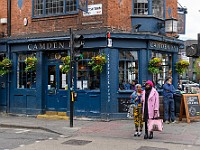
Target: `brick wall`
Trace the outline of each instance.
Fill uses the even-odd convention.
[[[1,0],[0,3],[0,18],[7,18],[7,0]],[[7,24],[0,24],[0,32],[4,32],[5,36],[7,33]]]
[[[108,26],[109,26],[123,30],[130,31],[131,31],[132,27],[131,28],[131,23],[132,7],[132,1],[130,0],[108,0]]]
[[[132,1],[122,0],[89,0],[89,5],[94,4],[103,4],[103,15],[87,16],[83,16],[82,10],[77,14],[71,15],[67,15],[55,17],[49,17],[37,19],[32,18],[32,1],[30,0],[24,1],[21,10],[18,6],[18,0],[12,0],[12,10],[11,31],[12,35],[17,35],[35,33],[47,32],[62,31],[67,31],[71,26],[75,29],[86,29],[91,28],[110,27],[128,31],[132,30],[131,29],[131,23],[132,5]],[[166,17],[169,18],[168,9],[171,8],[172,12],[174,18],[177,18],[177,0],[166,0],[166,6],[167,4],[166,13]],[[7,17],[7,0],[1,0],[0,4],[1,12],[0,17]],[[0,31],[6,32],[7,25],[0,25]],[[24,18],[28,18],[28,25],[24,27]]]
[[[167,6],[166,11],[166,18],[170,18],[168,11],[170,8],[171,10],[171,15],[172,17],[177,19],[177,0],[166,0],[166,8]]]
[[[67,31],[71,26],[75,29],[79,28],[80,29],[85,29],[93,27],[94,28],[98,28],[106,26],[107,20],[107,13],[106,8],[107,10],[107,5],[105,5],[107,1],[108,0],[94,0],[94,2],[89,1],[89,5],[94,4],[98,4],[102,3],[103,5],[103,15],[90,16],[84,17],[82,11],[81,11],[77,14],[60,16],[56,17],[49,17],[37,19],[32,18],[32,1],[24,1],[23,5],[21,9],[21,11],[17,5],[17,0],[12,0],[12,35],[27,34],[31,33],[46,32],[63,31]],[[23,22],[24,18],[28,18],[28,25],[24,27]]]

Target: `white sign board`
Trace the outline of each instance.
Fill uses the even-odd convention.
[[[112,47],[112,39],[108,39],[108,47]]]
[[[88,5],[88,12],[86,13],[87,12],[83,12],[83,16],[89,16],[98,15],[102,15],[102,4],[95,4],[93,5]]]

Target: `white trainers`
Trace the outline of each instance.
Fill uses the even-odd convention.
[[[141,136],[142,132],[138,132],[138,136]]]
[[[172,124],[176,123],[176,120],[175,120],[171,122],[174,123]]]
[[[165,121],[165,124],[169,124],[170,122],[169,121]]]
[[[138,132],[136,132],[135,131],[134,136],[138,136]]]

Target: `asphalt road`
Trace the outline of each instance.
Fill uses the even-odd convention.
[[[56,139],[60,136],[57,134],[56,134],[44,131],[44,130],[27,129],[13,128],[0,128],[0,150],[9,150],[20,147],[23,147],[30,144],[37,143],[42,142],[40,141],[53,140],[58,140]]]

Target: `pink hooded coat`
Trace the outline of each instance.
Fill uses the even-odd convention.
[[[148,100],[148,109],[149,119],[155,118],[160,116],[159,111],[159,95],[155,88],[152,87],[152,89],[149,95]],[[144,89],[142,97],[143,105],[143,114],[144,114],[145,98],[145,91]],[[154,117],[154,110],[157,110],[157,113]]]

